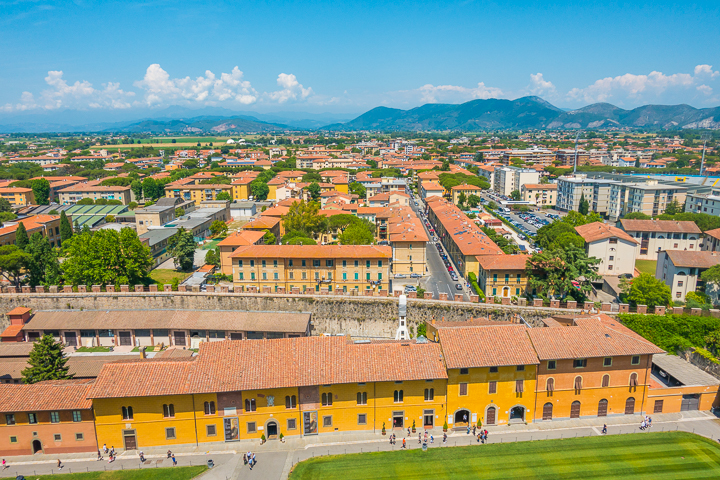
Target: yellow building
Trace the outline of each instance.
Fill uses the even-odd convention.
[[[273,292],[282,286],[288,294],[296,287],[301,291],[314,290],[319,292],[321,288],[329,288],[332,293],[338,288],[344,291],[357,290],[387,290],[392,249],[388,246],[366,245],[254,245],[240,247],[230,255],[233,272],[233,282],[236,289],[256,288],[260,291],[269,286]]]
[[[452,199],[453,203],[457,205],[459,202],[459,198],[461,193],[465,193],[466,201],[472,195],[480,197],[481,192],[483,191],[482,188],[472,185],[463,184],[452,187],[451,191]]]
[[[197,203],[205,201],[215,201],[220,193],[225,192],[232,196],[233,189],[233,185],[223,184],[188,184],[186,185],[167,185],[165,188],[166,197],[171,198],[181,198],[185,200],[193,200]]]
[[[487,297],[496,297],[507,298],[524,296],[527,290],[528,284],[528,279],[526,271],[527,255],[486,255],[477,257],[478,263],[478,270],[477,274],[478,284],[481,289]]]
[[[543,206],[555,206],[557,201],[557,184],[523,184],[520,189],[521,195],[521,199],[529,202],[534,205]]]
[[[35,200],[33,192],[31,188],[9,187],[0,188],[0,197],[5,199],[14,207],[24,206],[34,204]]]

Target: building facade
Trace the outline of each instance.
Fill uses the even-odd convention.
[[[592,223],[575,227],[576,232],[584,239],[587,256],[600,259],[597,272],[600,275],[609,275],[632,274],[635,268],[638,241],[620,229],[600,222]]]
[[[702,232],[695,222],[689,221],[654,220],[622,219],[620,222],[623,230],[638,241],[637,252],[637,258],[647,260],[657,260],[660,251],[667,250],[700,251],[702,243]]]

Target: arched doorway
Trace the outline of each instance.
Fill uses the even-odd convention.
[[[608,403],[607,399],[602,399],[599,401],[598,408],[598,417],[603,417],[607,416]]]
[[[270,439],[276,438],[278,434],[278,423],[273,420],[272,420],[267,423],[266,428],[267,438]]]
[[[515,406],[510,409],[509,422],[512,423],[524,422],[525,418],[525,406]]]
[[[545,420],[552,420],[552,418],[553,404],[550,402],[548,402],[544,404],[543,408],[542,419]]]
[[[33,454],[40,453],[42,453],[42,445],[40,441],[38,440],[33,440],[32,444]]]
[[[466,426],[469,424],[471,416],[469,411],[465,409],[461,409],[456,411],[454,417],[456,427],[457,426]]]
[[[578,401],[573,401],[571,405],[570,418],[579,418],[580,416],[580,411],[581,403]]]
[[[503,287],[502,292],[502,297],[506,298],[510,297],[510,287]]]
[[[496,422],[496,408],[493,406],[489,406],[486,412],[485,420],[486,418],[486,424],[490,425],[494,425]]]
[[[625,409],[625,413],[626,415],[630,415],[634,414],[635,406],[635,401],[634,397],[629,397],[626,401]]]

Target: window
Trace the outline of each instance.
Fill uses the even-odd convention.
[[[367,281],[371,280],[371,273],[366,273],[366,280],[369,280]]]
[[[174,427],[164,429],[166,430],[166,439],[170,440],[171,439],[176,439],[176,432]]]
[[[359,262],[360,261],[356,260],[354,262],[354,267],[358,267],[359,266]]]
[[[6,424],[9,425],[15,425],[16,423],[14,414],[6,414]]]
[[[251,272],[251,280],[255,280],[255,272]]]
[[[370,260],[367,260],[366,263],[366,268],[370,268],[370,262],[371,264]]]
[[[546,384],[546,391],[550,393],[554,392],[554,379],[552,378],[548,378]]]
[[[639,365],[640,363],[640,356],[639,356],[635,355],[637,356],[632,356],[631,363],[633,365]]]
[[[610,375],[604,375],[602,378],[602,387],[605,388],[609,386]]]
[[[288,260],[288,265],[289,267],[293,267],[294,263],[293,265],[293,260],[291,259]]]
[[[165,418],[170,418],[175,417],[174,406],[174,404],[164,404],[163,407],[163,414]]]
[[[556,368],[556,362],[555,360],[551,360],[547,362],[547,369],[550,370],[555,370]]]
[[[345,267],[347,267],[347,261],[345,260],[342,261],[342,266]]]
[[[215,402],[213,401],[209,401],[211,402],[204,402],[204,414],[207,415],[214,415],[216,412]]]
[[[678,281],[678,286],[681,287],[683,286],[683,281],[681,280]]]
[[[253,267],[255,266],[255,262],[254,260],[250,260],[250,266]]]
[[[292,418],[287,420],[287,430],[294,430],[297,428],[296,419],[294,418]]]
[[[122,416],[123,420],[133,420],[133,411],[132,407],[127,407],[123,406],[122,409]]]
[[[365,414],[358,414],[358,425],[366,425],[367,423],[367,415]]]
[[[582,389],[582,377],[580,376],[576,376],[574,382],[574,388],[577,392],[578,391]]]
[[[367,405],[367,392],[358,392],[357,395],[357,405]]]
[[[332,404],[333,398],[332,393],[323,393],[322,396],[322,406],[332,406]]]
[[[342,273],[342,278],[343,280],[347,280],[347,273],[345,272]]]
[[[315,267],[319,267],[320,265],[320,260],[313,260],[313,266]]]
[[[681,298],[681,292],[676,292],[676,298]]]
[[[679,245],[678,243],[674,243],[674,247],[673,248],[677,249]]]
[[[83,441],[84,439],[84,434],[82,433],[76,433],[75,435],[76,441]]]
[[[60,417],[59,412],[55,411],[54,412],[50,412],[50,419],[51,423],[59,423],[60,421]]]
[[[468,395],[468,384],[466,383],[460,383],[459,386],[459,394],[460,396],[464,396]]]
[[[492,373],[497,373],[498,371],[498,367],[496,366],[492,367],[489,367],[489,372]]]
[[[323,427],[332,427],[332,416],[330,415],[326,415],[328,416],[323,416]]]
[[[518,379],[517,381],[516,379],[516,389],[515,387],[516,393],[520,394],[523,393],[524,389],[524,382],[522,379]]]
[[[424,400],[427,401],[433,401],[434,399],[434,388],[424,389]]]
[[[274,260],[273,261],[273,266],[276,267],[278,266],[278,260],[276,259]]]
[[[574,368],[585,368],[587,365],[587,359],[575,359],[573,363]]]
[[[382,273],[378,273],[378,280],[382,280]]]
[[[495,381],[491,381],[489,382],[488,383],[489,388],[488,392],[489,394],[493,394],[497,393],[497,382]]]
[[[246,399],[245,402],[245,411],[247,412],[251,412],[256,411],[256,402],[254,398],[252,399]]]
[[[28,413],[28,423],[31,424],[37,424],[37,414],[33,413]]]
[[[516,367],[516,371],[524,371],[525,369],[525,365],[519,365]]]
[[[632,373],[630,376],[629,382],[629,386],[632,387],[637,387],[638,385],[638,377],[637,373]]]
[[[238,280],[244,280],[244,274],[243,272],[239,272],[238,275]]]
[[[610,238],[609,241],[610,244],[617,244],[618,240],[619,239],[612,237],[614,238]]]
[[[257,429],[256,426],[256,422],[247,422],[247,433],[256,433]]]
[[[467,368],[461,368],[460,370],[460,374],[463,375],[465,375],[469,373],[469,369]]]
[[[81,411],[75,410],[76,411],[72,411],[72,418],[73,422],[81,422],[82,420]]]
[[[613,261],[614,260],[614,256],[609,256],[609,261]]]
[[[403,390],[395,390],[394,393],[394,403],[399,403],[403,402]]]
[[[243,260],[238,260],[238,265],[239,267],[243,267]]]
[[[354,280],[357,280],[355,281],[359,280],[359,273],[355,272],[354,276]]]
[[[263,268],[266,267],[266,260],[262,260],[261,263]]]
[[[18,443],[17,436],[10,436],[10,443]]]
[[[377,263],[378,267],[382,267],[383,266],[383,262],[380,260],[379,259]]]
[[[326,267],[333,267],[334,265],[334,261],[332,260],[326,260]]]
[[[62,435],[60,434],[54,434],[54,441],[58,442],[62,441]]]
[[[207,425],[206,426],[206,436],[210,437],[212,436],[216,436],[217,434],[216,424],[209,424]]]
[[[301,266],[304,267],[306,266],[306,260],[302,260],[301,262]]]
[[[292,409],[296,408],[297,404],[297,400],[295,395],[291,395],[293,396],[286,396],[285,403],[286,409]]]

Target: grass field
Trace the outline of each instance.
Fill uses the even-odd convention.
[[[27,476],[28,480],[136,480],[148,480],[155,479],[160,477],[164,480],[188,480],[197,476],[208,469],[204,466],[194,466],[190,467],[175,467],[156,469],[128,470],[122,470],[98,472],[80,473],[65,473],[56,475],[36,476],[37,475]]]
[[[175,270],[169,269],[154,269],[149,272],[149,277],[151,278],[161,285],[167,284],[171,284],[174,278],[178,278],[180,283],[190,276],[192,273],[183,272],[179,272]]]
[[[657,262],[656,260],[636,260],[635,266],[637,270],[641,273],[648,273],[654,276],[655,275]]]
[[[352,480],[357,479],[499,479],[614,479],[631,478],[635,480],[664,478],[681,479],[701,479],[720,478],[720,446],[709,439],[683,432],[633,434],[540,441],[482,445],[467,447],[430,448],[426,453],[419,449],[404,451],[358,454],[315,458],[298,463],[289,480],[330,479]]]

